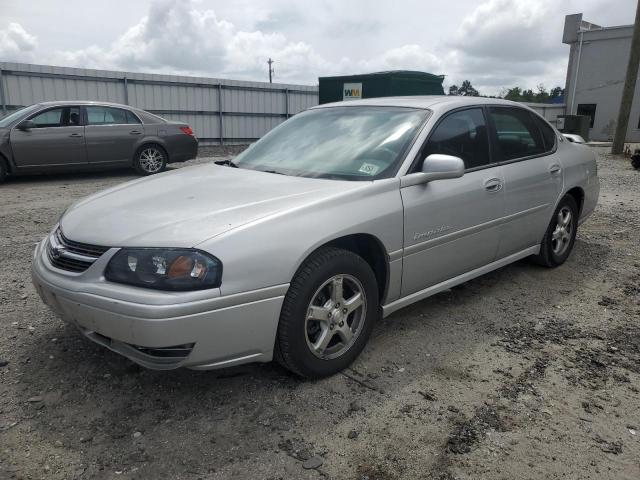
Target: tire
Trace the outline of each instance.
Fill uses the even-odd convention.
[[[0,158],[0,184],[4,182],[6,178],[8,172],[7,165],[4,159]]]
[[[280,317],[274,353],[275,358],[283,367],[304,378],[316,379],[332,375],[342,370],[352,363],[365,346],[379,313],[378,287],[374,273],[368,263],[353,252],[333,247],[323,247],[313,254],[297,271],[285,297]],[[335,285],[342,285],[342,293],[337,289]]]
[[[145,145],[139,148],[134,157],[133,166],[137,173],[144,176],[150,175],[162,172],[165,168],[167,163],[167,154],[165,150],[158,145],[152,144],[150,145]]]
[[[569,195],[565,195],[561,200],[554,213],[540,246],[540,253],[532,258],[536,263],[549,268],[554,268],[560,266],[566,261],[570,254],[574,245],[577,231],[578,211],[578,207],[574,198]],[[562,215],[563,222],[570,222],[563,226],[559,224]],[[570,214],[570,218],[565,217],[568,212]]]

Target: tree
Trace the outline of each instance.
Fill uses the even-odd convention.
[[[521,101],[521,97],[522,93],[520,87],[512,87],[514,88],[509,88],[503,98],[508,100],[515,101]]]
[[[539,84],[537,87],[537,92],[534,96],[534,101],[537,103],[547,103],[549,100],[549,95],[546,89],[543,84]]]
[[[564,95],[564,89],[558,86],[552,89],[551,88],[549,95],[550,95],[550,99],[553,99],[558,98]]]
[[[549,91],[547,91],[543,84],[539,84],[536,88],[536,93],[531,89],[523,90],[519,87],[506,88],[501,94],[502,98],[513,101],[524,102],[548,103],[564,94],[564,90],[560,87],[555,87]]]
[[[457,86],[458,85],[451,85],[449,88],[449,95],[459,95],[459,90]]]
[[[534,100],[534,93],[532,89],[522,90],[521,100],[519,101],[528,102],[533,102]]]
[[[469,80],[464,80],[461,86],[458,90],[458,95],[467,96],[473,96],[475,97],[480,96],[479,92],[474,88]]]

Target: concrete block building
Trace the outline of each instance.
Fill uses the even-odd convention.
[[[633,29],[633,25],[604,27],[582,20],[582,14],[566,15],[562,42],[570,46],[570,51],[565,88],[566,113],[591,116],[590,140],[601,141],[611,141],[614,135],[630,51]],[[627,142],[640,142],[640,80],[636,85],[626,138]]]

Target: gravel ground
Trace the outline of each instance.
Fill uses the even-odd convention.
[[[125,359],[80,337],[42,305],[30,282],[29,265],[34,244],[44,236],[70,202],[98,190],[133,178],[130,172],[20,178],[0,186],[0,267],[0,478],[93,479],[131,478],[222,479],[401,479],[423,478],[446,479],[639,479],[640,470],[640,172],[632,171],[628,161],[600,153],[601,201],[594,216],[580,228],[574,252],[563,267],[550,271],[521,261],[414,305],[380,322],[362,356],[345,373],[317,382],[302,382],[274,364],[251,365],[230,370],[209,372],[143,370]]]

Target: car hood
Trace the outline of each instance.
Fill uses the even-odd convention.
[[[78,242],[105,246],[190,247],[228,231],[275,214],[323,200],[364,186],[362,182],[341,181],[296,177],[209,164],[185,168],[129,182],[93,195],[75,204],[66,211],[60,222],[63,233],[68,239]]]

